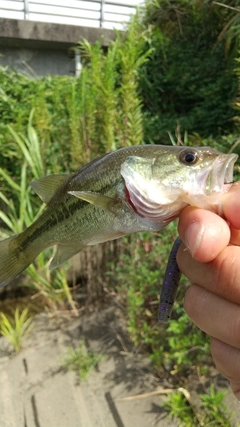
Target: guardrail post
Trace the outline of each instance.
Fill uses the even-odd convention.
[[[29,5],[28,0],[24,0],[24,18],[25,20],[29,20]]]
[[[100,27],[103,27],[104,19],[104,10],[105,0],[101,0],[100,16]]]

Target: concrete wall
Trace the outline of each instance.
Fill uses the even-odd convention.
[[[43,76],[48,74],[55,75],[75,75],[75,61],[73,55],[69,55],[68,50],[60,50],[37,48],[39,49],[19,47],[9,47],[7,48],[0,46],[0,66],[12,66],[16,71],[25,73],[32,77]]]
[[[74,53],[72,49],[78,41],[85,37],[92,44],[101,37],[103,46],[108,46],[110,41],[114,39],[115,35],[114,31],[100,28],[91,28],[66,25],[37,22],[22,20],[4,19],[0,18],[0,65],[3,66],[9,65],[18,71],[23,71],[32,76],[42,76],[48,74],[60,74],[75,75],[75,66]]]

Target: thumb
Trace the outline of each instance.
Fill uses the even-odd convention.
[[[193,207],[187,207],[180,215],[178,228],[180,237],[194,259],[200,262],[209,262],[216,258],[217,255],[228,245],[230,238],[230,232],[228,224],[219,216],[211,212]]]

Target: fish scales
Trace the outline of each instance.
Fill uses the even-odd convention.
[[[222,194],[227,191],[232,180],[234,162],[238,159],[236,154],[227,155],[208,147],[182,147],[153,145],[122,148],[92,161],[71,175],[63,175],[49,176],[33,182],[32,187],[47,205],[42,215],[29,227],[17,236],[13,236],[0,242],[0,286],[6,285],[32,262],[40,252],[49,247],[57,245],[57,250],[50,267],[55,268],[86,246],[120,237],[125,234],[145,230],[157,231],[164,227],[177,216],[185,206],[192,205],[216,211]]]
[[[81,176],[81,181],[79,181],[79,171],[72,175],[58,190],[52,199],[49,203],[49,212],[52,208],[52,215],[54,216],[49,219],[48,211],[45,219],[44,213],[40,221],[35,224],[33,234],[27,237],[21,245],[25,248],[27,244],[35,240],[44,232],[53,227],[58,226],[63,222],[69,218],[71,218],[71,224],[74,219],[74,215],[78,215],[79,211],[86,208],[85,216],[82,218],[78,216],[76,222],[86,224],[86,218],[91,224],[91,220],[98,216],[98,209],[94,209],[94,207],[89,208],[89,204],[85,201],[74,198],[68,195],[67,191],[84,189],[85,190],[91,190],[95,184],[97,192],[101,192],[108,195],[115,196],[116,194],[116,190],[114,186],[121,183],[123,179],[116,178],[116,171],[109,167],[106,169],[104,164],[100,164],[99,174],[101,174],[103,169],[107,176],[103,179],[96,182],[96,176],[95,167],[99,164],[99,160],[95,160],[84,167]],[[128,150],[120,156],[120,161],[128,155]],[[115,163],[117,171],[120,175],[120,166],[116,161]],[[69,229],[67,223],[64,227]],[[73,236],[69,236],[70,241]],[[134,153],[139,150],[134,150],[133,153]],[[64,193],[64,197],[60,196]],[[84,215],[84,210],[81,214]],[[110,177],[111,182],[108,181]],[[132,151],[130,146],[130,152]],[[88,170],[91,168],[91,172]]]

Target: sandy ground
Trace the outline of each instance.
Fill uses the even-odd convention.
[[[160,384],[153,376],[148,360],[141,355],[133,352],[131,344],[128,340],[126,329],[121,311],[114,303],[110,307],[106,305],[93,313],[70,319],[66,316],[51,318],[45,312],[36,316],[34,329],[26,340],[22,351],[17,355],[10,354],[10,347],[5,338],[0,338],[0,427],[156,427],[179,427],[179,421],[167,417],[167,413],[162,405],[166,398],[164,391],[166,384]],[[86,381],[78,383],[76,373],[64,371],[61,366],[61,360],[67,351],[67,347],[75,347],[84,336],[88,346],[96,353],[103,356],[98,366],[91,370]],[[230,411],[234,410],[235,414],[232,425],[236,426],[240,416],[240,409],[238,403],[229,391],[227,402]],[[133,396],[130,400],[124,399]]]

